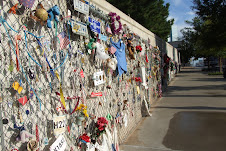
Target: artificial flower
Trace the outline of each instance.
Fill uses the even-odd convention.
[[[86,142],[90,142],[90,138],[85,132],[83,135],[79,137],[80,139]]]

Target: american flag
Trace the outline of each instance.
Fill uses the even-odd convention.
[[[67,36],[65,32],[61,32],[57,37],[59,38],[60,42],[60,49],[65,49],[70,42],[70,41]]]
[[[109,34],[113,34],[112,33],[111,29],[108,23],[106,26],[106,30]]]

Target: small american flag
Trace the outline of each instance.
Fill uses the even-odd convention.
[[[57,37],[59,38],[60,42],[60,49],[65,49],[70,42],[70,41],[67,36],[65,32],[61,32]]]
[[[113,34],[112,33],[111,29],[108,23],[106,26],[106,30],[109,34]]]

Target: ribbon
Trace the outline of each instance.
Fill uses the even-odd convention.
[[[60,99],[62,104],[65,109],[66,109],[66,106],[64,97],[61,84],[60,85]]]
[[[3,16],[0,16],[0,21],[3,25],[7,34],[8,38],[9,36],[10,44],[13,46],[13,44],[12,40],[6,27],[5,22],[7,24],[10,29],[17,33],[19,32],[15,30],[7,23],[8,22],[1,17]],[[22,72],[24,75],[28,83],[35,95],[39,102],[40,106],[40,111],[41,109],[41,100],[40,99],[35,92],[34,92],[32,87],[27,77],[27,75],[24,71],[22,66],[19,61],[18,59],[19,65],[21,68]],[[16,52],[14,48],[14,46],[13,49],[14,53],[16,56],[17,58]]]
[[[65,106],[63,105],[62,100],[61,98],[61,104],[63,108],[63,109],[65,112],[65,113],[70,115],[74,113],[75,112],[77,107],[79,103],[80,97],[73,96],[75,97],[66,97],[67,100],[71,99],[75,99],[78,98],[78,100],[74,109],[71,113],[68,113]],[[56,95],[61,96],[61,93],[57,92],[56,91]],[[65,98],[65,97],[64,96],[64,98]]]
[[[36,123],[36,141],[39,142],[39,136],[38,125]],[[40,149],[36,150],[38,151]]]
[[[39,39],[37,37],[36,39],[41,49],[42,50],[43,50],[45,58],[46,58],[46,61],[50,69],[50,71],[54,79],[55,75],[54,72],[49,62],[45,53],[42,45]]]
[[[15,36],[16,46],[16,53],[17,57],[16,58],[16,65],[17,67],[16,68],[18,72],[19,70],[19,53],[18,42],[16,41],[21,40],[21,35],[17,35]]]

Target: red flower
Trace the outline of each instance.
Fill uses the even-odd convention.
[[[97,128],[101,131],[105,130],[104,129],[104,127],[102,126],[100,126]]]
[[[90,142],[90,138],[85,132],[83,135],[79,137],[81,139],[85,141],[86,142]]]
[[[138,82],[142,82],[141,78],[139,77],[135,77],[135,81]]]
[[[137,47],[136,45],[136,50],[141,52],[142,50],[142,48],[139,44]]]
[[[102,123],[103,124],[108,124],[108,122],[105,117],[99,117],[97,123],[100,123],[98,125]]]
[[[96,126],[97,127],[99,131],[103,131],[108,123],[108,122],[105,117],[99,117],[97,121]]]

